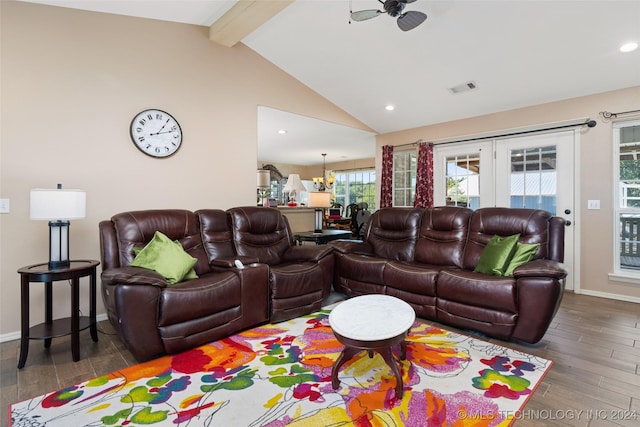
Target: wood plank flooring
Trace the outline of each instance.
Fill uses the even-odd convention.
[[[514,426],[584,426],[593,427],[616,426],[640,426],[640,304],[631,303],[566,293],[559,311],[544,338],[535,345],[508,343],[497,340],[488,340],[551,360],[555,363],[516,420]],[[13,341],[0,344],[0,426],[8,425],[8,404],[55,390],[135,364],[135,360],[125,348],[107,321],[99,322],[99,343],[93,343],[87,330],[81,333],[81,361],[72,362],[69,337],[54,339],[49,349],[44,349],[42,341],[32,339],[25,368],[18,370],[19,342]]]

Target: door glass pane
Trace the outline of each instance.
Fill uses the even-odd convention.
[[[555,215],[556,211],[557,172],[556,167],[556,146],[551,146],[531,148],[510,151],[511,187],[510,208],[522,208],[543,209]]]
[[[450,206],[457,206],[468,207],[475,210],[480,207],[480,153],[471,153],[473,154],[457,155],[446,157],[446,204]]]

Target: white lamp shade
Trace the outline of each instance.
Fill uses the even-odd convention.
[[[308,194],[309,200],[309,207],[320,207],[325,208],[331,206],[331,192],[311,192]]]
[[[84,191],[75,189],[32,189],[30,195],[30,218],[33,220],[67,220],[84,218],[86,215],[86,194]]]
[[[287,182],[284,188],[283,187],[283,192],[288,193],[295,193],[299,192],[306,191],[306,188],[302,182],[300,178],[299,174],[290,174],[288,178]]]
[[[269,188],[270,186],[270,171],[268,170],[258,170],[257,173],[257,187],[260,188]]]

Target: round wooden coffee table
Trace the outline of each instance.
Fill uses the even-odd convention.
[[[354,297],[341,303],[330,312],[329,322],[335,336],[345,347],[331,369],[332,388],[337,389],[339,385],[338,372],[341,366],[355,355],[366,350],[371,358],[374,351],[378,352],[389,366],[396,377],[396,397],[401,400],[403,392],[403,382],[397,363],[392,354],[392,349],[394,345],[400,344],[400,357],[403,361],[406,357],[406,346],[404,340],[407,336],[415,320],[415,312],[409,304],[395,297],[384,295],[373,294]]]

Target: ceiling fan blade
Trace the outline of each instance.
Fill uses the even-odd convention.
[[[399,16],[397,20],[398,27],[403,31],[408,31],[415,28],[427,19],[427,15],[425,13],[416,11],[409,11]]]
[[[379,10],[369,9],[371,10],[366,10],[356,11],[351,13],[351,18],[355,21],[362,21],[370,19],[375,17],[379,15],[385,12],[383,12]]]
[[[400,3],[412,3],[416,1],[417,0],[396,0]]]

